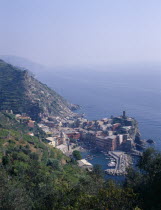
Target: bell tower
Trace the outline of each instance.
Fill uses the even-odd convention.
[[[123,118],[126,119],[126,111],[123,111]]]

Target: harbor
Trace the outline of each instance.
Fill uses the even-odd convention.
[[[126,169],[130,166],[132,165],[132,156],[124,152],[120,151],[109,151],[108,153],[103,151],[97,152],[91,152],[87,151],[85,152],[81,152],[82,156],[82,158],[86,159],[87,161],[93,165],[94,165],[98,164],[102,166],[102,169],[105,173],[105,178],[108,179],[114,179],[114,180],[119,182],[119,181],[124,179],[124,177],[126,174]]]
[[[132,166],[132,160],[131,156],[125,153],[126,152],[118,151],[110,151],[109,150],[108,155],[113,158],[112,159],[110,163],[109,162],[108,166],[113,168],[109,168],[105,170],[105,173],[109,175],[119,175],[121,176],[126,175],[126,170],[131,164]]]

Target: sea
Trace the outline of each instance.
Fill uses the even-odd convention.
[[[155,142],[155,148],[161,151],[161,69],[154,70],[151,66],[152,69],[143,70],[139,68],[137,69],[129,69],[129,71],[125,70],[114,69],[113,71],[84,69],[53,72],[50,72],[49,76],[42,80],[53,89],[55,90],[70,102],[81,106],[80,113],[84,113],[86,118],[90,120],[94,120],[98,119],[107,118],[113,116],[121,116],[124,109],[128,117],[134,117],[138,121],[142,139],[153,139]]]
[[[142,139],[152,139],[155,141],[154,148],[161,151],[161,71],[160,67],[152,66],[138,66],[140,67],[122,69],[118,68],[110,69],[76,69],[63,71],[63,70],[50,73],[49,77],[43,77],[43,81],[53,89],[55,90],[70,102],[82,106],[78,113],[84,113],[87,119],[92,120],[107,118],[113,116],[120,116],[125,109],[127,116],[137,119]],[[97,154],[97,158],[92,159],[91,164],[101,164],[103,169],[107,169],[107,161],[104,154]],[[82,157],[86,157],[85,152]]]

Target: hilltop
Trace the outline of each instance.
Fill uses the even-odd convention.
[[[33,76],[29,71],[18,68],[1,60],[0,61],[0,110],[11,110],[15,113],[25,113],[29,115],[33,120],[38,120],[44,116],[60,116],[73,115],[71,110],[74,106],[69,103],[62,97],[53,90],[46,85],[40,82],[36,79]]]
[[[23,57],[16,56],[10,55],[0,55],[0,59],[6,62],[7,63],[22,69],[28,69],[34,74],[35,74],[36,79],[37,77],[37,76],[41,75],[43,79],[43,76],[49,72],[49,67],[47,67],[43,65],[32,61]]]

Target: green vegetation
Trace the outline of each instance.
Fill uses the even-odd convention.
[[[78,160],[82,159],[81,153],[79,151],[75,150],[74,150],[72,154],[75,159]]]
[[[35,136],[39,137],[39,136],[44,139],[46,136],[46,135],[38,126],[36,122],[35,125],[33,128],[28,127],[25,123],[20,123],[20,121],[16,119],[15,115],[13,114],[6,113],[4,112],[0,112],[0,128],[9,129],[11,129],[15,131],[19,131],[19,133],[23,133],[27,134],[27,133],[31,132],[35,134]]]
[[[161,209],[161,187],[160,189],[161,183],[161,153],[154,150],[154,149],[150,148],[145,151],[143,156],[138,163],[138,170],[130,169],[129,168],[127,179],[125,185],[127,187],[133,189],[134,192],[138,194],[138,202],[139,206],[143,209],[157,210]]]
[[[48,209],[77,210],[131,210],[136,210],[143,209],[153,210],[161,209],[161,192],[160,188],[161,184],[161,154],[151,149],[145,151],[143,156],[138,163],[138,168],[135,170],[130,168],[124,184],[120,185],[108,180],[104,180],[102,171],[99,165],[95,165],[93,171],[89,172],[78,167],[70,158],[66,156],[60,151],[50,146],[43,142],[43,136],[40,131],[38,136],[27,136],[28,128],[16,121],[13,115],[5,115],[4,113],[0,113],[0,192],[0,209],[21,209],[40,209],[44,210]]]

